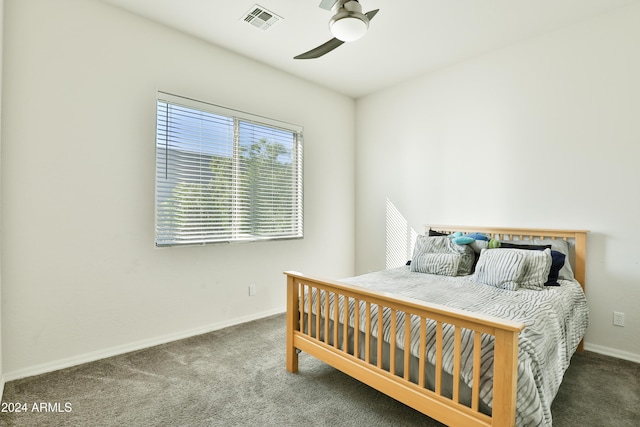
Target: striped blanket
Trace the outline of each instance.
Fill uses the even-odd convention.
[[[552,426],[551,406],[572,356],[585,333],[588,322],[588,310],[585,295],[576,281],[560,280],[558,287],[547,287],[543,290],[526,290],[510,291],[486,285],[473,281],[473,276],[448,277],[412,272],[407,266],[340,280],[342,282],[465,310],[523,322],[526,326],[519,337],[517,407],[516,424],[521,427]],[[489,366],[483,366],[483,371],[490,377],[482,379],[480,397],[490,408],[492,403],[491,377],[493,373],[492,356],[486,359],[483,353],[483,360],[488,360]],[[470,349],[462,358],[462,377],[471,387],[472,371],[472,355]],[[412,323],[411,353],[417,357],[419,352],[419,322]],[[444,348],[444,370],[453,373],[451,345]],[[398,347],[402,348],[404,341],[404,328],[398,326],[396,340]],[[388,316],[385,316],[384,341],[391,342]],[[427,358],[432,364],[435,360],[435,347],[432,343],[427,349]],[[473,339],[471,333],[463,334],[463,348],[473,348],[465,342]],[[376,335],[377,327],[373,325],[372,335]],[[376,321],[378,316],[372,316],[372,321]],[[398,318],[399,324],[405,320]],[[445,341],[447,332],[445,327]]]

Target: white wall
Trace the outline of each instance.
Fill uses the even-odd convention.
[[[9,379],[28,375],[285,310],[285,279],[281,272],[289,268],[340,278],[354,273],[354,104],[353,100],[96,1],[76,0],[6,0],[5,68],[2,173],[2,313],[5,375]],[[156,89],[167,91],[305,126],[305,239],[299,240],[199,247],[155,249],[154,244],[154,161]],[[248,284],[257,284],[257,296],[248,297]]]
[[[358,100],[356,135],[356,273],[385,268],[385,239],[386,211],[395,211],[414,231],[423,232],[423,224],[464,224],[591,229],[588,239],[587,292],[591,310],[591,322],[586,339],[587,347],[640,361],[640,249],[640,199],[637,195],[640,178],[640,128],[637,121],[640,116],[640,5],[636,4],[589,21],[451,66],[370,96]],[[625,312],[625,328],[612,326],[612,311]]]

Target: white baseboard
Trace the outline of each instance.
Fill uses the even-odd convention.
[[[262,312],[239,318],[234,319],[189,330],[126,344],[67,358],[32,366],[15,371],[6,373],[1,378],[2,391],[6,382],[42,374],[115,356],[191,337],[259,319],[286,312],[286,307],[276,309]]]
[[[585,342],[584,347],[585,350],[617,358],[634,362],[640,363],[640,355],[632,353],[603,346],[592,344]]]
[[[2,402],[2,400],[4,389],[5,383],[5,379],[4,375],[0,375],[0,402]]]

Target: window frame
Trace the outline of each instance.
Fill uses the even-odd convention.
[[[158,91],[156,101],[156,123],[155,154],[155,191],[154,212],[155,218],[154,241],[156,247],[186,246],[215,244],[298,239],[304,239],[304,192],[303,171],[304,167],[303,156],[303,127],[301,126],[262,116],[257,115],[195,99],[172,94],[167,92]],[[230,195],[234,200],[240,196],[238,189],[240,184],[238,176],[240,157],[240,130],[241,124],[254,124],[260,127],[266,127],[281,132],[291,132],[293,137],[291,158],[292,164],[292,190],[295,194],[291,207],[292,214],[297,219],[291,220],[292,232],[287,235],[273,236],[245,235],[239,231],[237,219],[238,211],[236,202],[232,203],[231,224],[228,228],[229,232],[228,238],[218,239],[200,239],[196,241],[180,241],[176,237],[172,240],[159,238],[160,208],[160,173],[159,154],[160,146],[167,143],[166,134],[162,135],[161,128],[159,110],[161,102],[202,112],[215,114],[233,120],[233,154],[231,159],[233,173],[230,183],[233,188]],[[202,227],[203,235],[207,227]],[[165,166],[167,161],[165,156]]]

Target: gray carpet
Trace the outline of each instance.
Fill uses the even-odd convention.
[[[0,413],[0,426],[294,426],[440,426],[442,425],[343,374],[305,354],[300,355],[300,372],[292,375],[285,370],[285,316],[279,315],[203,335],[67,369],[6,383],[3,402],[27,402],[28,410],[24,413]],[[572,426],[635,427],[640,425],[640,365],[588,352],[575,355],[553,406],[554,427]],[[34,402],[39,409],[42,402],[51,412],[33,411]]]

